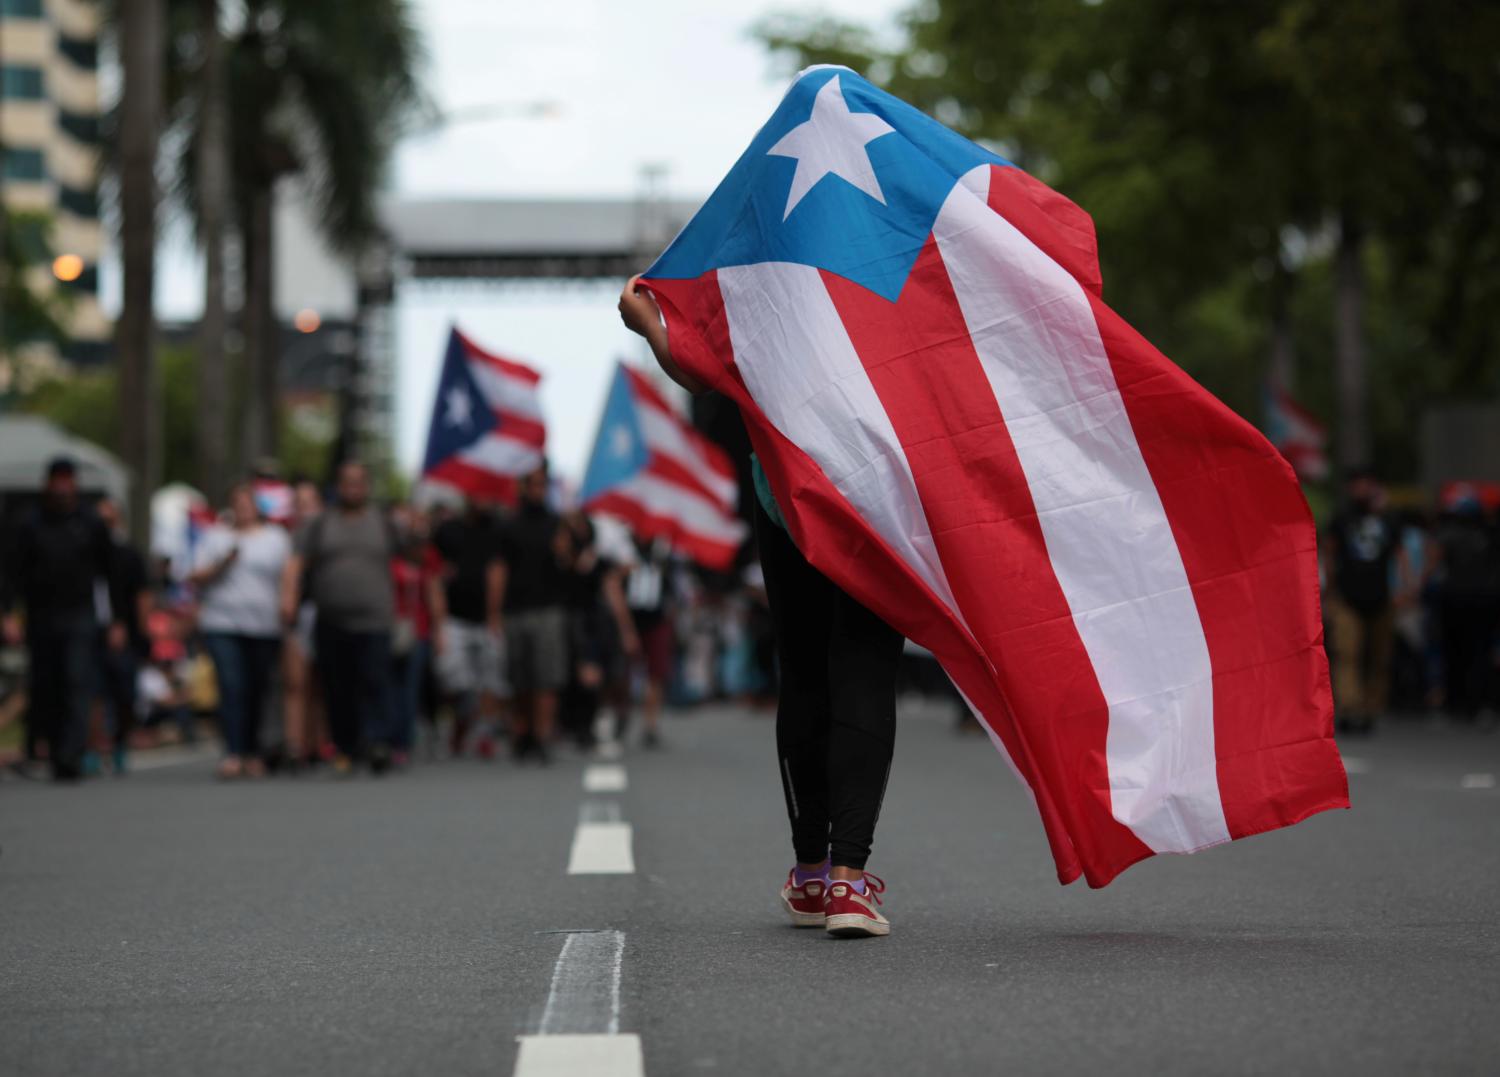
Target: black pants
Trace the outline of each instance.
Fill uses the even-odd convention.
[[[38,740],[47,741],[52,771],[60,777],[74,777],[79,770],[87,736],[89,709],[98,682],[96,626],[91,615],[31,625],[29,633],[29,699],[26,729],[26,749],[29,758],[36,758]]]
[[[895,681],[903,641],[900,635],[808,564],[784,530],[775,524],[756,505],[756,533],[774,629],[780,676],[776,732],[782,782],[798,862],[817,863],[830,856],[832,865],[862,870],[869,856],[893,754],[895,727]]]
[[[120,650],[110,649],[106,641],[100,640],[100,693],[108,707],[111,716],[112,742],[116,750],[126,749],[136,722],[138,655],[131,642]]]
[[[393,731],[391,685],[392,660],[389,631],[353,631],[325,623],[320,617],[316,627],[317,662],[323,683],[331,737],[340,755],[358,757],[366,747],[389,748]]]

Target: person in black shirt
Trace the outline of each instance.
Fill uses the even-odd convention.
[[[25,638],[29,653],[29,700],[26,731],[27,760],[36,760],[40,741],[47,741],[52,777],[63,782],[80,778],[91,697],[96,681],[98,614],[95,585],[110,580],[112,542],[107,528],[96,515],[80,506],[75,464],[65,457],[50,462],[41,505],[23,517],[4,560],[0,588],[0,610],[10,611],[17,598],[25,610]],[[21,638],[20,620],[8,612],[4,624],[6,638],[14,642]],[[111,634],[125,631],[122,623],[111,623]]]
[[[545,464],[521,478],[519,508],[502,533],[501,550],[504,565],[501,592],[510,683],[515,696],[515,725],[512,749],[518,760],[532,754],[546,763],[560,690],[567,680],[568,656],[566,603],[567,583],[565,572],[566,538],[562,533],[560,517],[547,506],[548,475]]]
[[[1394,615],[1392,589],[1393,563],[1406,560],[1395,521],[1384,511],[1382,488],[1370,473],[1356,470],[1347,480],[1347,506],[1332,521],[1326,546],[1332,564],[1326,605],[1331,631],[1330,646],[1334,694],[1340,729],[1358,732],[1372,732],[1376,719],[1385,709],[1389,691]]]
[[[598,550],[594,526],[585,512],[572,512],[563,519],[567,590],[567,603],[570,656],[570,676],[559,705],[559,723],[564,733],[585,749],[595,747],[594,722],[604,688],[624,672],[624,659],[639,652],[639,644],[622,588],[623,570]]]
[[[454,702],[455,720],[450,740],[451,754],[460,755],[472,725],[493,726],[498,723],[500,699],[506,694],[500,647],[500,591],[503,573],[498,534],[492,516],[479,504],[470,502],[463,516],[444,521],[435,531],[432,543],[442,561],[446,614],[442,624],[435,626],[438,680],[442,689]],[[480,752],[487,755],[489,740],[480,740]]]
[[[121,508],[114,500],[106,498],[97,503],[96,511],[110,533],[109,598],[112,622],[103,632],[100,665],[102,695],[113,715],[113,768],[116,776],[126,773],[128,742],[136,720],[137,681],[140,665],[148,650],[145,627],[151,604],[151,594],[145,560],[125,538]]]

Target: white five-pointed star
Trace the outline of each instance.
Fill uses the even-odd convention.
[[[457,428],[467,428],[470,424],[472,413],[472,401],[468,392],[461,386],[455,386],[445,395],[445,424]]]
[[[610,446],[613,455],[624,459],[629,456],[633,447],[633,439],[628,429],[623,426],[617,426],[612,429]]]
[[[835,174],[883,204],[885,200],[865,147],[870,142],[894,130],[891,126],[874,114],[850,112],[842,93],[838,76],[834,75],[817,93],[810,118],[790,131],[768,150],[768,154],[796,158],[797,164],[784,214],[784,221],[805,195],[827,174]]]

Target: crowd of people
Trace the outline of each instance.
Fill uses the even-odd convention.
[[[217,772],[226,780],[327,765],[342,775],[362,765],[378,773],[410,763],[419,741],[435,753],[546,762],[560,740],[588,748],[623,737],[632,713],[641,713],[640,743],[656,746],[662,706],[727,695],[773,697],[776,678],[763,577],[754,561],[728,585],[708,586],[661,542],[640,541],[623,530],[602,535],[589,515],[550,508],[546,469],[521,477],[513,509],[483,503],[377,506],[364,465],[342,464],[327,504],[317,483],[294,481],[278,509],[251,480],[233,487],[224,510],[203,523],[179,563],[149,562],[128,543],[117,502],[83,503],[71,460],[51,463],[40,503],[6,535],[0,578],[5,643],[28,651],[23,772],[73,780],[105,768],[124,774],[138,724],[155,728],[154,739],[192,740],[201,714],[215,714],[224,750]],[[1443,712],[1466,721],[1500,715],[1500,520],[1470,491],[1459,488],[1436,515],[1391,511],[1379,481],[1362,472],[1349,477],[1343,505],[1321,536],[1326,631],[1339,729],[1350,734],[1370,732],[1384,713]]]
[[[1475,488],[1459,486],[1449,492],[1438,514],[1390,510],[1385,489],[1372,473],[1360,471],[1348,476],[1343,509],[1334,517],[1322,539],[1325,622],[1338,726],[1342,732],[1371,733],[1380,717],[1394,710],[1402,713],[1443,712],[1463,721],[1492,720],[1500,710],[1500,521],[1494,508],[1487,508]]]
[[[132,731],[141,719],[175,739],[192,739],[197,713],[214,712],[222,739],[221,779],[248,778],[324,765],[343,775],[362,765],[378,773],[410,763],[419,740],[434,751],[546,763],[560,740],[587,748],[624,738],[633,712],[641,713],[640,743],[655,747],[664,702],[766,687],[770,674],[749,669],[766,650],[748,634],[766,621],[752,612],[765,603],[754,587],[709,593],[664,542],[640,542],[621,529],[604,540],[587,514],[553,510],[545,467],[519,478],[517,505],[507,510],[483,503],[377,506],[368,473],[358,461],[341,465],[328,504],[315,482],[294,481],[278,499],[250,480],[232,487],[223,511],[198,522],[179,562],[149,565],[127,542],[116,503],[83,504],[71,461],[53,462],[40,503],[8,537],[0,585],[8,641],[28,648],[29,668],[23,769],[70,781],[103,769],[106,739],[114,773],[126,772]]]

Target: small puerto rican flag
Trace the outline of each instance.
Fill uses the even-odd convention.
[[[540,373],[521,363],[486,352],[454,327],[451,331],[432,412],[423,469],[423,480],[453,487],[472,499],[510,504],[516,499],[516,479],[542,465],[546,431],[539,400]]]
[[[644,375],[622,363],[618,368],[605,407],[581,493],[584,510],[619,517],[642,539],[664,538],[685,555],[711,569],[729,569],[747,532],[735,511],[738,484],[728,455],[686,422]]]

